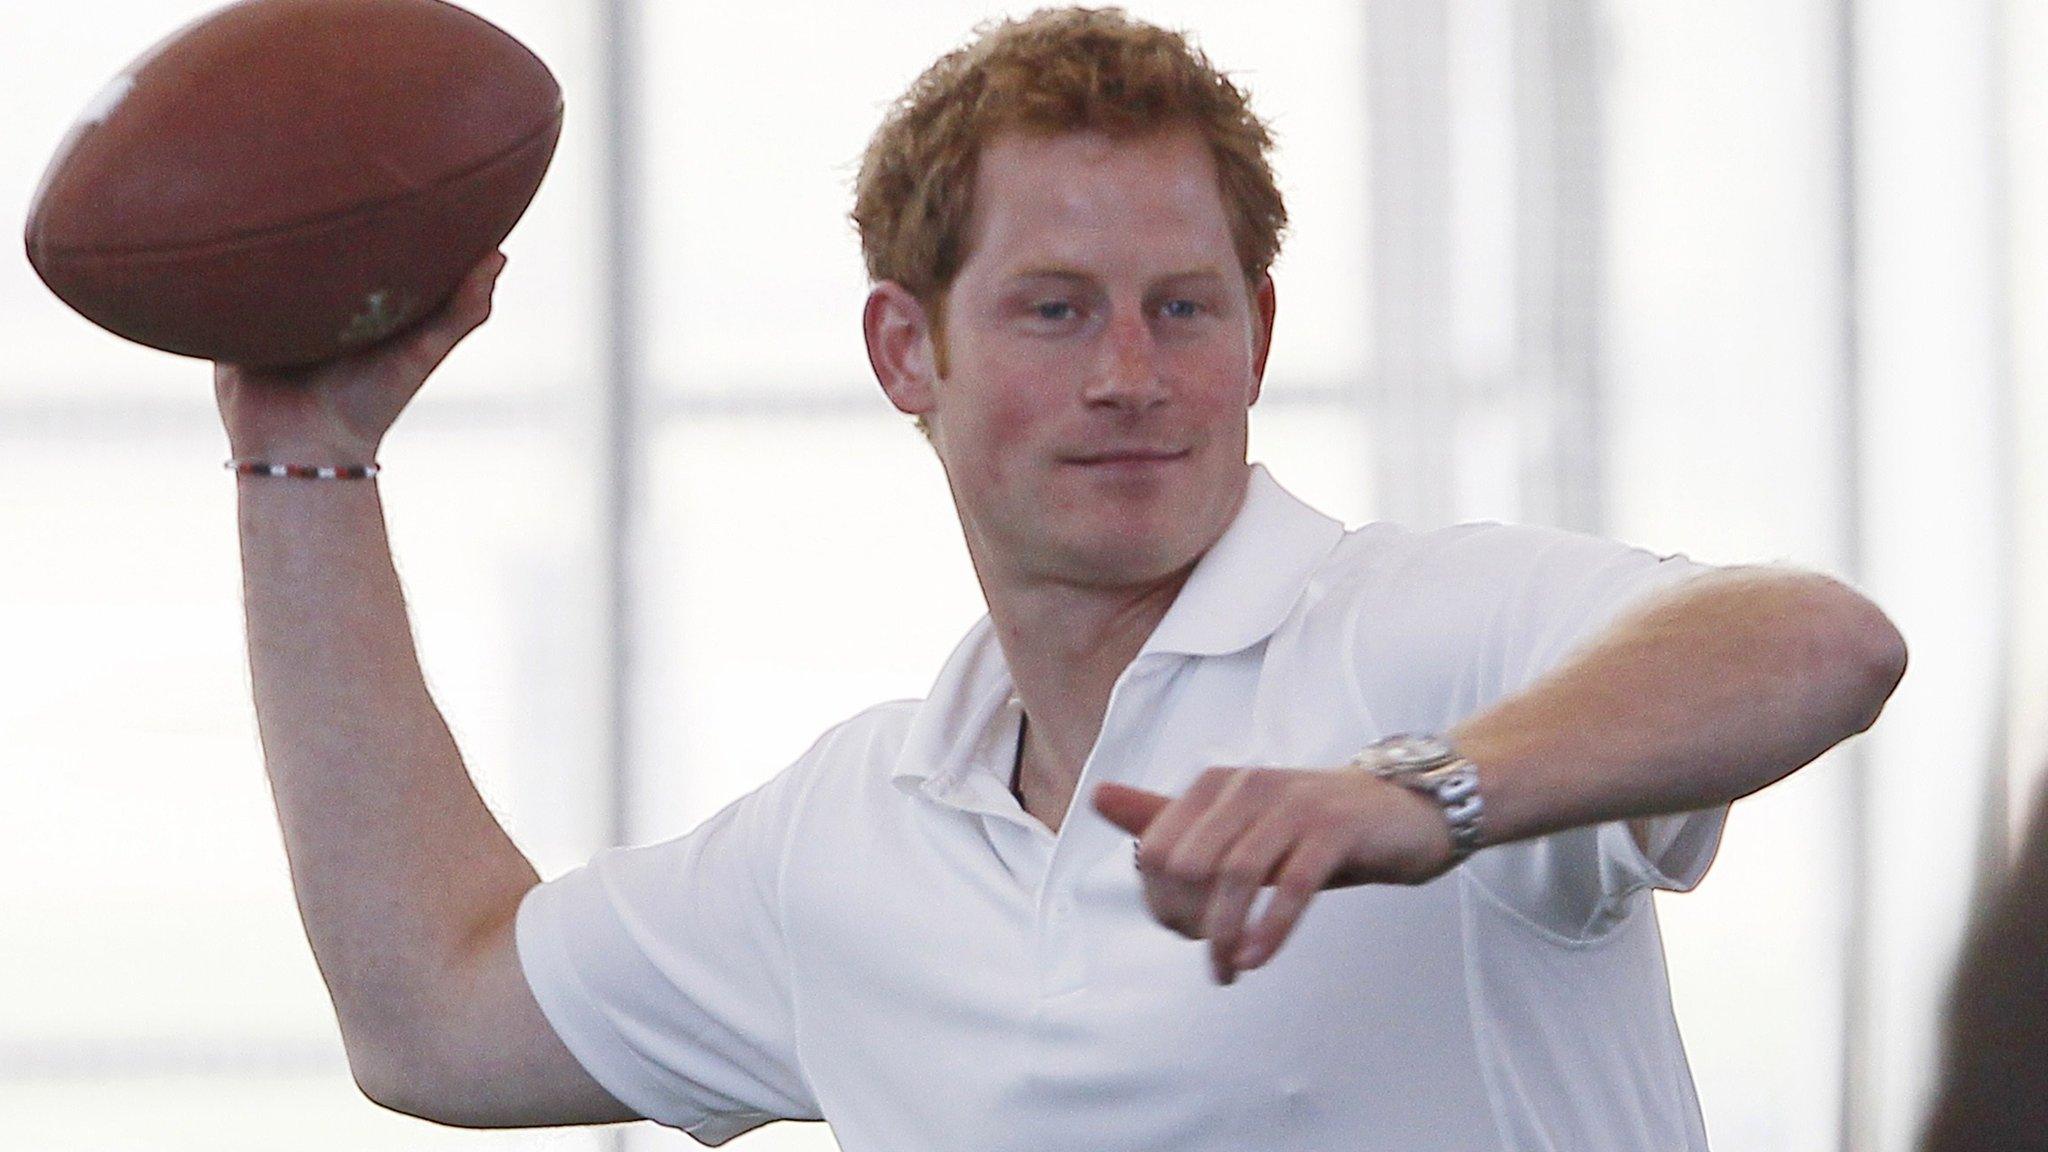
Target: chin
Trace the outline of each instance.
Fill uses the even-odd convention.
[[[1161,582],[1183,574],[1201,557],[1202,549],[1185,542],[1156,537],[1139,537],[1119,532],[1111,537],[1069,551],[1068,570],[1077,583],[1095,587],[1128,587]]]

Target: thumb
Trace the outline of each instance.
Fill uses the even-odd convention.
[[[1092,804],[1097,811],[1112,823],[1132,834],[1141,836],[1156,816],[1171,803],[1172,797],[1115,783],[1104,783],[1097,786],[1093,793]]]

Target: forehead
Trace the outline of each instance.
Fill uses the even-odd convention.
[[[1137,136],[1113,136],[1093,130],[1041,135],[1015,131],[999,134],[984,147],[978,160],[964,276],[979,265],[983,271],[1015,270],[1017,266],[1042,264],[1112,274],[1127,265],[1169,260],[1184,270],[1228,270],[1236,263],[1214,159],[1206,142],[1193,128],[1180,127]]]

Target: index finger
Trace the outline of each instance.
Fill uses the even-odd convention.
[[[1178,797],[1170,799],[1153,817],[1142,833],[1140,861],[1143,868],[1155,870],[1165,865],[1167,857],[1178,840],[1209,808],[1230,780],[1231,773],[1227,770],[1213,768],[1203,772],[1189,789]]]
[[[1112,823],[1135,836],[1142,836],[1156,817],[1172,803],[1172,797],[1120,784],[1105,782],[1095,788],[1092,798],[1094,808]]]

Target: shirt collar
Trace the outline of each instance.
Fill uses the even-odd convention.
[[[1343,524],[1304,503],[1277,484],[1263,465],[1253,465],[1241,509],[1217,542],[1201,557],[1175,601],[1138,654],[1221,656],[1255,645],[1276,631],[1305,592],[1311,575],[1345,535]],[[918,708],[891,776],[901,787],[922,790],[964,808],[994,812],[1012,810],[1007,781],[1016,728],[1014,687],[990,618],[984,617],[969,631],[941,671],[927,700]],[[975,769],[999,766],[1001,771]]]
[[[990,618],[985,616],[972,627],[948,659],[927,699],[916,709],[891,778],[904,789],[922,789],[930,796],[964,808],[1002,814],[1009,796],[1007,770],[997,785],[994,771],[976,771],[983,766],[1010,762],[1004,757],[1013,753],[1018,709],[1011,677]]]
[[[1310,576],[1343,538],[1343,523],[1312,508],[1281,487],[1263,465],[1253,465],[1242,508],[1218,541],[1202,556],[1178,596],[1138,655],[1154,653],[1213,656],[1239,651],[1264,640],[1277,629],[1304,593]]]

